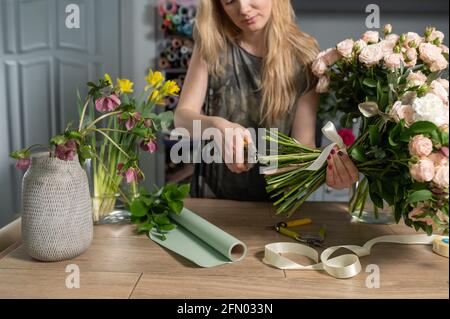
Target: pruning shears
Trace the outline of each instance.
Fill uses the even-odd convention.
[[[290,221],[282,222],[277,223],[275,226],[269,226],[270,229],[274,229],[276,231],[301,243],[318,247],[324,248],[324,236],[316,236],[302,235],[302,236],[298,233],[287,228],[299,226],[307,225],[312,223],[312,220],[308,218],[304,218]]]

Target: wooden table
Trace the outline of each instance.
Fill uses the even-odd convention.
[[[265,228],[282,220],[275,216],[271,204],[210,200],[187,199],[186,206],[246,243],[248,247],[248,256],[241,262],[210,269],[203,269],[159,246],[143,235],[136,235],[134,225],[104,225],[95,227],[94,240],[88,251],[73,260],[53,263],[38,262],[29,257],[19,243],[0,256],[0,298],[226,298],[449,298],[449,259],[433,254],[431,246],[383,244],[375,245],[370,256],[361,259],[363,271],[354,278],[342,280],[336,279],[321,271],[280,270],[266,265],[262,262],[265,244],[291,240]],[[314,223],[297,229],[305,234],[317,234],[323,223],[328,227],[327,245],[354,244],[361,245],[373,237],[390,234],[406,234],[415,232],[403,225],[370,225],[350,222],[345,203],[306,203],[294,217],[311,217]],[[369,263],[379,265],[381,287],[377,289],[366,288],[366,267]],[[66,289],[66,265],[76,264],[80,270],[80,289]]]

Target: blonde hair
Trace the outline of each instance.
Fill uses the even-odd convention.
[[[301,80],[297,78],[300,65],[304,65],[307,72],[311,72],[311,64],[318,54],[319,48],[317,41],[311,36],[301,31],[297,25],[294,11],[289,0],[273,0],[272,14],[265,31],[267,53],[263,60],[261,89],[262,97],[262,120],[270,124],[275,122],[294,105],[298,95],[296,82]],[[233,41],[239,38],[241,31],[231,20],[225,12],[219,0],[200,0],[196,21],[194,37],[199,54],[206,62],[212,75],[220,75],[223,71],[223,61],[219,58],[220,52],[226,52],[227,47],[226,43],[227,39]]]

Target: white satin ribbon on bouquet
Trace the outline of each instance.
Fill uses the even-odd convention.
[[[321,154],[309,167],[305,168],[305,170],[314,171],[318,170],[327,162],[327,158],[330,154],[333,148],[337,145],[341,151],[347,153],[346,146],[343,141],[341,137],[338,133],[334,124],[329,121],[322,129],[323,134],[333,143],[324,148]]]
[[[371,249],[375,244],[380,243],[415,244],[432,245],[434,240],[441,237],[436,235],[429,236],[425,235],[389,235],[377,237],[367,242],[362,246],[351,245],[335,246],[325,249],[320,256],[316,250],[308,246],[298,243],[273,243],[265,246],[265,254],[263,262],[274,267],[285,270],[324,270],[330,275],[339,279],[351,278],[359,274],[362,268],[359,257],[367,256],[371,254]],[[306,266],[299,264],[284,256],[279,255],[282,253],[291,253],[307,257],[314,261],[316,264]],[[356,254],[347,254],[329,259],[332,254],[342,248],[348,249]]]

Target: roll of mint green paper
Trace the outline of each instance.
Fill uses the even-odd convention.
[[[240,261],[244,258],[247,252],[247,248],[244,243],[184,207],[180,215],[170,214],[170,218],[177,224],[177,228],[167,233],[167,239],[163,240],[156,234],[150,231],[149,235],[151,239],[160,245],[188,259],[201,267],[209,268]]]

